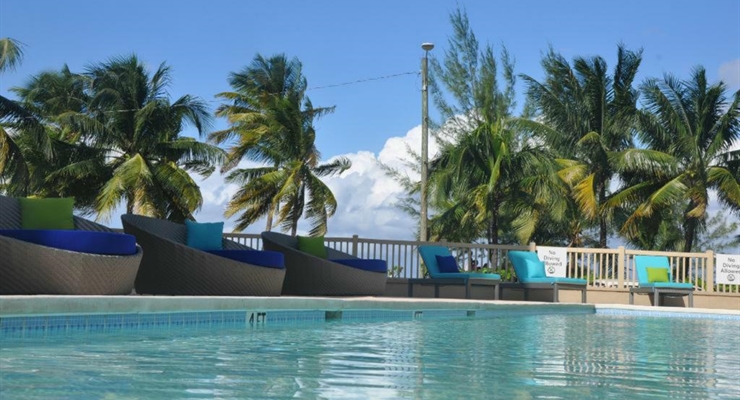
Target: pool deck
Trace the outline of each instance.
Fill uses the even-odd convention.
[[[740,310],[732,310],[600,304],[552,303],[526,301],[498,301],[443,299],[370,297],[218,297],[136,296],[0,296],[0,317],[71,314],[142,313],[158,313],[212,311],[258,310],[262,311],[279,310],[318,310],[327,311],[384,309],[389,310],[515,310],[535,306],[541,309],[551,307],[554,312],[567,309],[572,310],[576,309],[611,312],[619,311],[640,313],[693,314],[740,316]]]

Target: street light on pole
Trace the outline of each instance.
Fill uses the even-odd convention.
[[[422,133],[421,156],[421,172],[420,227],[420,241],[424,242],[428,240],[428,230],[427,226],[428,218],[427,211],[428,207],[428,203],[427,199],[428,195],[428,106],[428,52],[434,48],[434,44],[426,42],[421,46],[425,53],[422,62]]]

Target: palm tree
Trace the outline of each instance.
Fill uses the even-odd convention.
[[[479,55],[479,46],[465,13],[458,10],[450,17],[454,30],[443,64],[434,59],[431,64],[432,76],[431,84],[436,104],[446,122],[438,132],[448,137],[443,142],[440,155],[432,161],[430,177],[434,204],[443,211],[432,220],[432,237],[460,240],[472,240],[484,235],[490,244],[498,244],[503,225],[511,226],[519,242],[527,241],[535,231],[540,218],[545,212],[557,217],[562,211],[559,192],[565,187],[557,178],[552,157],[544,147],[524,136],[517,128],[517,118],[513,117],[515,77],[513,63],[505,48],[502,52],[501,63],[505,87],[499,89],[498,74],[499,63],[489,45]],[[456,103],[446,101],[448,92]],[[458,237],[462,233],[475,237]]]
[[[49,175],[49,181],[65,180],[76,183],[70,185],[73,193],[84,189],[79,182],[93,183],[95,190],[94,209],[101,218],[106,218],[124,201],[128,213],[134,212],[180,222],[193,217],[193,213],[203,204],[200,189],[188,172],[194,172],[206,176],[213,172],[215,164],[223,162],[223,152],[219,148],[180,135],[186,123],[190,123],[203,135],[211,119],[205,104],[199,99],[186,95],[171,103],[165,91],[170,80],[169,68],[163,63],[151,76],[137,57],[133,55],[90,66],[84,74],[73,74],[66,67],[59,73],[46,73],[33,78],[26,87],[16,90],[25,103],[37,111],[59,131],[58,138],[83,154],[74,159],[65,160],[65,165]]]
[[[28,127],[17,130],[15,140],[21,152],[28,175],[22,183],[11,181],[7,186],[9,192],[31,194],[43,197],[75,196],[75,206],[84,213],[94,213],[97,191],[104,182],[104,178],[109,171],[105,167],[103,154],[80,140],[80,132],[68,123],[64,118],[84,111],[88,97],[83,85],[83,75],[72,73],[66,65],[59,71],[43,72],[30,78],[24,86],[10,89],[21,99],[23,108],[33,115],[38,125],[45,133],[43,137],[49,140],[47,145],[41,145]],[[70,176],[59,176],[56,172],[70,164],[95,158],[98,164],[93,173],[80,180]]]
[[[228,129],[212,133],[209,139],[220,144],[236,141],[229,149],[224,172],[234,168],[245,158],[265,165],[259,167],[233,169],[226,180],[242,186],[229,203],[225,214],[228,218],[240,213],[235,230],[243,230],[263,216],[267,216],[267,231],[273,227],[273,215],[277,213],[277,224],[295,236],[298,222],[304,213],[311,222],[311,235],[324,234],[327,229],[327,219],[336,211],[336,200],[331,191],[319,178],[343,172],[351,166],[348,159],[340,157],[327,164],[319,164],[320,154],[315,146],[314,119],[333,112],[334,108],[314,108],[306,94],[307,82],[302,73],[302,65],[296,58],[289,60],[282,54],[267,58],[257,55],[251,64],[242,71],[230,75],[229,82],[234,91],[217,95],[230,102],[217,108],[217,116],[226,117],[230,125]]]
[[[645,109],[639,116],[639,140],[648,147],[624,150],[613,157],[629,185],[613,198],[614,204],[632,204],[633,208],[622,228],[622,232],[631,239],[644,234],[646,228],[658,226],[665,217],[679,220],[682,233],[683,251],[689,252],[693,249],[698,233],[706,224],[709,190],[715,190],[720,203],[727,212],[740,214],[740,150],[731,148],[740,138],[740,90],[736,91],[729,102],[726,96],[727,86],[721,82],[710,85],[707,81],[705,68],[697,67],[689,80],[682,81],[668,74],[661,80],[648,78],[641,87],[645,102]]]
[[[23,133],[31,136],[37,148],[45,151],[48,156],[49,142],[44,134],[44,130],[35,115],[16,102],[0,95],[0,191],[13,195],[25,196],[30,194],[29,176],[30,172],[22,150],[18,142],[18,136]],[[10,38],[0,38],[0,74],[12,70],[22,61],[23,55],[22,43]]]
[[[638,92],[632,85],[641,61],[641,51],[628,51],[621,44],[618,48],[616,66],[610,76],[605,60],[600,57],[575,57],[572,67],[566,59],[551,48],[541,62],[546,76],[541,83],[528,75],[522,75],[528,86],[528,99],[539,114],[537,121],[522,124],[540,135],[548,146],[561,157],[561,176],[572,188],[573,197],[584,216],[598,224],[599,236],[598,246],[603,248],[607,246],[608,224],[613,210],[607,206],[610,195],[609,186],[617,173],[609,155],[631,147],[637,109]]]

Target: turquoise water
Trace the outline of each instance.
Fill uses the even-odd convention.
[[[740,321],[589,315],[539,315],[484,319],[430,320],[363,323],[330,323],[211,331],[149,332],[125,336],[108,334],[26,342],[4,340],[0,344],[0,399],[87,399],[141,399],[342,398],[395,398],[440,399],[495,398],[507,399],[642,398],[740,398]]]

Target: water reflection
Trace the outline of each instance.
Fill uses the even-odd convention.
[[[173,398],[403,398],[436,399],[481,397],[490,398],[588,398],[644,396],[649,395],[683,398],[740,397],[740,388],[734,375],[740,370],[738,322],[679,319],[549,315],[439,321],[407,321],[376,323],[330,323],[305,326],[210,332],[163,332],[144,339],[121,336],[98,337],[88,343],[83,337],[25,345],[0,342],[0,398],[48,398],[91,397],[168,399]]]

